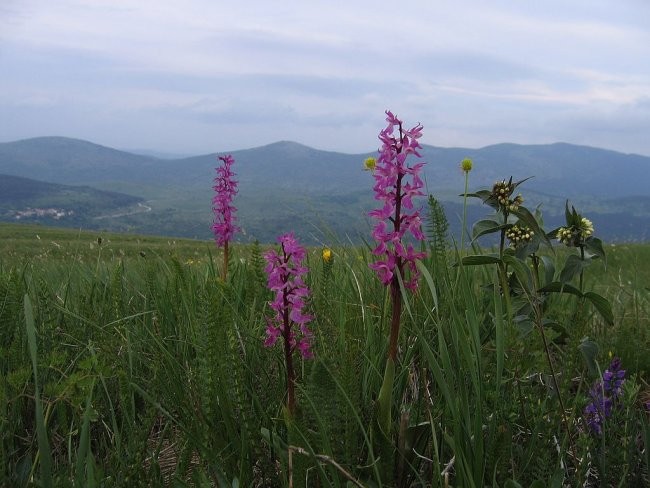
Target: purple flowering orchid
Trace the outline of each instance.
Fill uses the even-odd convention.
[[[234,234],[234,233],[241,229],[235,225],[235,217],[234,213],[236,209],[232,203],[233,198],[237,193],[237,182],[234,178],[235,174],[231,168],[234,163],[234,159],[231,155],[219,156],[223,164],[216,169],[217,175],[214,180],[214,186],[215,194],[212,200],[214,214],[215,218],[212,227],[218,247],[219,246],[224,248],[224,254],[223,279],[226,280],[228,268],[229,250],[228,245]]]
[[[237,175],[232,171],[232,166],[236,160],[230,155],[219,156],[219,160],[222,161],[222,165],[216,169],[217,175],[214,180],[214,186],[215,194],[212,201],[215,218],[212,228],[218,246],[225,246],[232,238],[235,232],[241,229],[234,224],[236,219],[234,213],[237,209],[232,205],[232,201],[237,192],[237,181],[233,178]]]
[[[620,358],[614,357],[609,366],[603,373],[601,379],[595,382],[589,392],[590,402],[585,408],[584,412],[587,423],[594,434],[598,435],[602,435],[604,421],[612,415],[614,408],[620,407],[619,400],[622,395],[622,387],[625,381],[625,370],[621,368],[621,363]]]
[[[403,239],[408,233],[417,240],[424,240],[419,213],[414,207],[413,199],[425,194],[421,191],[424,185],[420,175],[424,162],[417,163],[410,167],[405,163],[409,155],[420,157],[418,150],[422,147],[418,141],[422,134],[422,126],[418,125],[408,130],[404,129],[402,121],[388,111],[386,111],[388,126],[380,132],[379,138],[382,142],[374,174],[375,181],[374,190],[376,200],[382,202],[382,207],[370,212],[369,216],[377,220],[372,234],[377,244],[372,254],[385,257],[369,265],[385,286],[397,280],[395,273],[399,272],[407,288],[413,290],[417,288],[419,274],[415,264],[416,259],[422,259],[426,254],[416,251],[412,243],[404,245]],[[404,269],[409,269],[410,275],[408,279],[404,276]]]
[[[386,110],[388,127],[380,131],[379,138],[382,143],[377,161],[374,167],[374,198],[381,203],[380,207],[370,212],[369,216],[377,220],[371,235],[378,243],[371,253],[382,258],[368,265],[376,272],[382,284],[390,287],[391,302],[392,306],[387,360],[377,408],[377,421],[380,429],[384,432],[390,432],[392,396],[397,359],[402,301],[400,280],[408,290],[417,290],[419,274],[416,265],[416,260],[424,258],[425,253],[416,251],[413,244],[403,242],[409,235],[416,240],[424,240],[419,212],[414,206],[414,199],[425,194],[421,191],[424,185],[419,173],[425,163],[421,162],[408,166],[407,161],[408,156],[422,157],[418,151],[421,147],[418,141],[422,134],[422,126],[419,124],[410,129],[404,129],[402,121]]]
[[[311,342],[313,335],[307,325],[314,317],[304,311],[306,305],[305,301],[309,295],[309,290],[303,279],[308,270],[301,264],[307,252],[299,245],[293,234],[289,233],[281,236],[278,240],[281,245],[281,251],[270,250],[263,254],[267,264],[265,271],[268,276],[268,288],[275,293],[275,297],[269,304],[275,315],[267,321],[265,347],[272,347],[281,336],[283,340],[287,370],[288,408],[289,412],[293,413],[295,406],[295,372],[293,366],[293,353],[297,350],[304,359],[314,358],[311,349]]]

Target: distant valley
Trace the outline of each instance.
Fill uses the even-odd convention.
[[[91,229],[103,229],[205,239],[210,239],[212,182],[217,164],[216,154],[170,159],[122,151],[79,140],[57,137],[43,137],[0,144],[0,220],[39,222],[46,224]],[[548,228],[561,224],[566,199],[594,222],[598,236],[610,241],[650,240],[650,157],[561,143],[545,145],[498,144],[479,149],[424,147],[422,154],[428,191],[444,204],[453,233],[458,234],[462,212],[463,175],[457,164],[465,157],[473,158],[474,168],[470,175],[470,191],[491,186],[496,179],[534,177],[519,187],[530,209],[540,205]],[[352,154],[323,151],[287,141],[256,148],[232,151],[240,189],[235,201],[243,233],[237,238],[245,243],[255,239],[269,243],[282,233],[293,229],[307,242],[358,241],[369,233],[368,211],[374,207],[372,174],[362,170],[363,159],[376,153]],[[472,222],[488,214],[488,208],[472,201],[468,221]],[[53,210],[40,213],[28,209]]]

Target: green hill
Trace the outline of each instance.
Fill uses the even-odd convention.
[[[115,192],[98,190],[87,186],[75,186],[44,182],[22,177],[0,174],[0,221],[36,222],[66,226],[93,228],[101,227],[101,222],[105,219],[112,219],[116,216],[147,211],[142,198]]]
[[[478,149],[423,147],[427,189],[446,205],[453,230],[458,230],[463,179],[458,163],[464,156],[474,159],[474,169],[470,176],[470,190],[491,186],[496,179],[534,177],[522,186],[529,208],[541,204],[548,221],[560,221],[567,198],[594,221],[603,237],[620,240],[646,239],[650,221],[650,158],[642,156],[562,143],[543,145],[499,144]],[[160,159],[112,149],[85,141],[56,137],[44,137],[0,144],[0,172],[69,185],[88,185],[102,190],[131,194],[146,200],[151,212],[121,215],[102,221],[104,228],[129,229],[140,232],[203,238],[210,238],[212,182],[218,162],[215,154],[176,159]],[[282,141],[262,147],[233,151],[240,193],[237,197],[238,216],[245,233],[238,237],[242,240],[272,241],[278,234],[292,229],[314,242],[319,240],[320,231],[332,231],[342,238],[368,234],[367,211],[373,207],[371,174],[362,170],[362,159],[374,153],[350,154],[318,150],[294,142]],[[470,208],[470,217],[483,215],[486,210],[477,205]]]

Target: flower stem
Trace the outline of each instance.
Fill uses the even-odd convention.
[[[226,282],[227,278],[228,271],[229,253],[229,242],[225,240],[224,247],[224,258],[222,276],[224,282]]]
[[[533,292],[531,298],[531,304],[533,307],[535,318],[535,324],[539,331],[542,341],[554,388],[558,398],[561,413],[561,417],[565,427],[569,443],[573,451],[573,440],[571,434],[570,425],[566,413],[566,411],[557,378],[548,342],[546,336],[542,319],[544,314],[541,307],[541,298],[538,293],[539,273],[539,257],[533,253],[532,257],[533,265],[532,269],[533,273],[533,278],[532,282]]]
[[[391,292],[392,312],[389,344],[388,357],[395,363],[397,359],[398,342],[400,327],[400,320],[402,304],[401,295],[398,279],[394,275],[390,288]],[[398,264],[397,268],[399,273],[401,271],[401,266]]]
[[[579,279],[579,289],[582,294],[584,292],[583,287],[584,271],[584,267],[581,267],[581,269]],[[585,255],[584,246],[583,245],[580,245],[580,253],[581,261],[583,261],[583,263],[585,259]]]
[[[295,411],[295,387],[296,379],[293,364],[293,348],[291,344],[291,332],[289,320],[289,312],[288,291],[286,287],[283,293],[284,306],[283,315],[284,326],[282,336],[283,334],[284,345],[285,361],[287,372],[287,410],[289,415],[293,418]]]
[[[467,202],[468,186],[469,175],[469,171],[465,171],[465,182],[463,200],[463,215],[461,231],[461,256],[464,252],[464,239],[466,231]]]

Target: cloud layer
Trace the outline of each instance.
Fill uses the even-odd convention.
[[[423,122],[426,143],[444,146],[479,146],[501,142],[539,143],[565,141],[650,155],[650,16],[650,5],[642,0],[610,1],[539,2],[416,1],[405,4],[381,1],[235,2],[192,0],[186,2],[115,0],[8,0],[0,8],[0,141],[43,135],[65,135],[123,148],[149,148],[174,152],[195,153],[251,147],[279,140],[294,140],[320,148],[356,152],[371,150],[377,145],[376,134],[383,125],[383,110],[390,108],[409,123]]]

